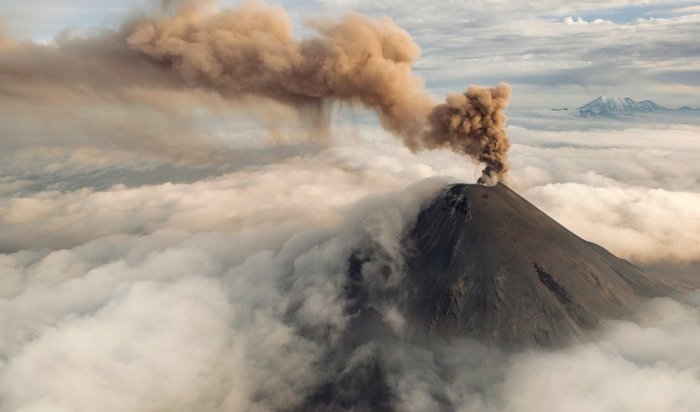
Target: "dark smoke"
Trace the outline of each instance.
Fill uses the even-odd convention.
[[[437,105],[411,69],[421,52],[408,33],[387,18],[372,20],[358,14],[349,14],[339,19],[318,18],[307,23],[317,34],[303,39],[295,39],[291,20],[282,8],[255,2],[247,2],[233,9],[216,11],[214,1],[187,1],[177,4],[173,12],[162,17],[148,18],[127,22],[119,33],[101,33],[84,39],[62,39],[56,47],[26,43],[0,48],[0,75],[12,82],[19,81],[27,84],[0,87],[0,92],[36,99],[43,91],[47,100],[58,102],[65,88],[103,98],[110,95],[144,97],[144,84],[156,84],[162,89],[191,89],[215,93],[229,100],[245,104],[248,97],[264,97],[316,115],[311,126],[322,130],[327,129],[326,100],[362,105],[377,112],[384,128],[401,138],[409,150],[447,148],[487,164],[480,182],[495,184],[507,170],[506,155],[509,146],[505,131],[504,109],[511,91],[505,84],[494,89],[471,87],[463,94],[450,95],[444,104]],[[173,8],[169,1],[164,8]]]
[[[472,86],[462,94],[452,94],[447,97],[446,102],[434,107],[429,117],[430,129],[424,135],[424,141],[427,148],[440,147],[446,147],[458,153],[470,156],[486,164],[481,176],[477,182],[489,185],[495,185],[508,170],[507,155],[510,143],[505,131],[506,118],[504,114],[504,110],[509,100],[511,93],[510,86],[502,84],[492,89],[476,87]]]

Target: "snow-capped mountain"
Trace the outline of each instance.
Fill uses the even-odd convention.
[[[599,96],[599,97],[577,109],[582,115],[608,115],[647,112],[653,112],[668,111],[669,109],[650,100],[636,101],[628,97],[623,98]]]

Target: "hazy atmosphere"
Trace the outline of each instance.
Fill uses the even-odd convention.
[[[228,411],[327,410],[312,403],[325,383],[334,381],[354,403],[340,409],[420,411],[698,411],[700,405],[700,221],[700,1],[469,2],[392,1],[173,1],[0,0],[0,411]],[[506,351],[467,337],[414,341],[400,303],[388,294],[401,284],[408,255],[405,238],[423,206],[450,183],[477,183],[503,183],[577,235],[644,269],[675,291],[644,300],[628,317],[604,320],[587,338],[563,347]],[[338,348],[354,330],[347,289],[348,265],[360,250],[390,269],[390,275],[370,278],[372,306],[387,331],[344,354]],[[383,371],[381,409],[354,392],[358,367],[379,364]]]

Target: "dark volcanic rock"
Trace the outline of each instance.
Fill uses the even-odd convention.
[[[598,325],[601,319],[625,316],[645,296],[666,293],[666,287],[648,277],[638,268],[626,261],[616,257],[603,248],[578,237],[504,185],[489,186],[458,184],[448,188],[421,211],[408,238],[412,250],[407,262],[408,297],[405,304],[407,317],[415,324],[424,325],[430,335],[449,339],[455,336],[472,336],[502,347],[551,346],[568,342]]]
[[[403,241],[403,251],[390,253],[371,238],[360,244],[348,259],[345,293],[348,322],[341,335],[334,340],[323,363],[325,376],[317,387],[295,411],[385,411],[396,410],[397,390],[395,377],[406,370],[390,355],[399,347],[416,347],[429,352],[455,337],[472,337],[487,345],[507,350],[562,345],[586,336],[602,319],[624,317],[646,296],[668,293],[671,289],[650,278],[632,264],[616,257],[601,247],[580,238],[556,222],[503,184],[492,187],[460,184],[448,187],[423,207]],[[456,410],[447,395],[437,390],[429,394],[441,410]],[[401,327],[394,329],[386,319],[387,308],[398,309],[403,317]]]

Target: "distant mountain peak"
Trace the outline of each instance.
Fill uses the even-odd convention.
[[[644,112],[657,112],[671,110],[650,100],[637,101],[629,97],[622,98],[618,97],[599,96],[590,102],[576,109],[583,115],[609,115]]]

